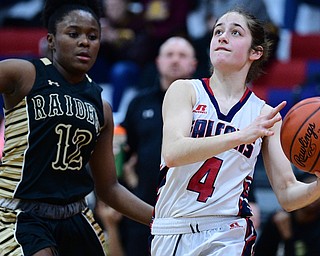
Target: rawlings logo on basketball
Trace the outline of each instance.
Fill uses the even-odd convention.
[[[305,167],[305,165],[304,163],[311,157],[315,154],[316,150],[316,144],[312,143],[312,139],[314,136],[314,139],[318,139],[318,136],[315,131],[315,127],[316,127],[315,123],[310,124],[310,122],[306,132],[307,133],[303,136],[305,137],[300,137],[298,140],[301,146],[300,145],[300,150],[298,155],[294,155],[294,159],[296,162],[298,164],[303,167]]]
[[[281,145],[286,156],[292,164],[301,170],[309,173],[313,173],[316,171],[320,171],[320,97],[310,97],[312,98],[307,98],[295,104],[287,113],[282,123],[280,135]]]

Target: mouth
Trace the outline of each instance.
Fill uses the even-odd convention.
[[[86,62],[90,60],[91,58],[90,54],[87,52],[81,52],[76,55],[79,60],[84,61]]]
[[[225,51],[230,52],[230,50],[226,48],[222,47],[219,47],[214,50],[216,51]]]

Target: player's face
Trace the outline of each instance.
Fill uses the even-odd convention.
[[[157,65],[160,75],[168,80],[174,81],[180,79],[190,78],[195,70],[196,62],[194,55],[194,51],[192,47],[186,41],[179,39],[175,39],[165,43],[161,49],[159,55],[157,59]]]
[[[63,18],[63,20],[57,24],[56,34],[53,38],[53,63],[61,72],[65,72],[69,74],[82,74],[87,72],[93,65],[97,57],[100,45],[100,29],[98,23],[91,13],[81,10],[76,10],[71,12]]]
[[[238,70],[248,62],[249,56],[249,51],[251,46],[252,38],[251,34],[246,22],[245,18],[240,14],[235,12],[231,12],[226,14],[220,18],[217,22],[213,31],[213,34],[210,46],[210,57],[214,68],[221,69],[232,68]]]

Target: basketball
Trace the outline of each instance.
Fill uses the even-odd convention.
[[[316,171],[320,171],[320,97],[311,97],[300,101],[293,106],[284,117],[281,128],[280,137],[281,145],[286,156],[292,164],[302,171],[313,173]]]

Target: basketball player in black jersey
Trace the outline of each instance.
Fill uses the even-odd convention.
[[[5,117],[5,143],[2,161],[0,168],[0,255],[78,255],[105,255],[103,232],[93,218],[92,214],[83,198],[94,189],[101,200],[131,218],[147,225],[151,221],[152,207],[140,200],[119,184],[116,176],[112,146],[114,126],[110,105],[101,100],[101,88],[90,79],[86,74],[95,62],[100,44],[99,6],[97,1],[65,0],[47,0],[44,10],[44,20],[48,33],[47,37],[50,57],[41,59],[29,60],[10,59],[0,62],[0,92],[4,97]],[[91,173],[86,167],[88,162]]]

